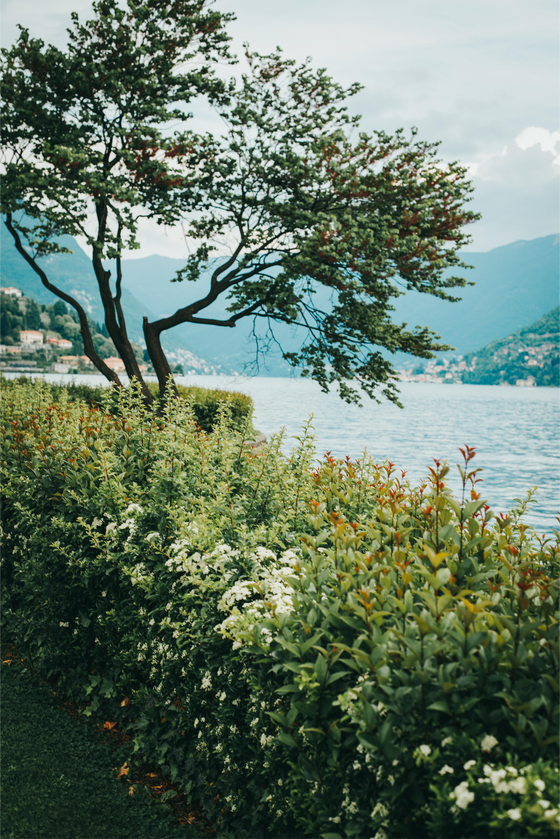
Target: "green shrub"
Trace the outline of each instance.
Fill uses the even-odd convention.
[[[550,835],[557,833],[558,542],[540,541],[522,521],[523,505],[497,520],[474,490],[475,472],[468,472],[472,451],[465,454],[463,500],[456,502],[445,488],[446,467],[435,466],[427,483],[412,489],[391,465],[326,459],[316,469],[310,429],[306,427],[289,457],[280,452],[281,438],[256,451],[245,448],[243,432],[228,428],[228,406],[219,407],[217,434],[205,435],[187,401],[172,400],[161,418],[144,408],[136,392],[118,394],[118,410],[91,408],[61,393],[55,405],[45,384],[19,384],[4,390],[2,469],[4,490],[3,621],[5,638],[13,641],[32,667],[75,698],[89,703],[87,713],[118,721],[135,735],[135,748],[181,786],[215,820],[221,837],[257,836],[259,828],[314,836],[443,837]]]
[[[311,503],[313,536],[303,536],[303,552],[289,580],[291,608],[266,614],[240,609],[228,621],[228,633],[261,662],[267,659],[278,677],[277,691],[290,699],[283,710],[270,713],[290,756],[289,796],[298,820],[312,835],[314,828],[361,838],[368,830],[392,837],[503,836],[551,835],[558,829],[558,777],[543,763],[547,795],[533,795],[518,814],[515,802],[495,795],[495,786],[476,786],[476,806],[467,810],[471,793],[454,798],[453,790],[464,781],[472,791],[474,770],[464,769],[470,760],[484,779],[482,761],[493,771],[507,764],[516,778],[537,760],[554,761],[557,755],[558,552],[532,542],[524,528],[505,517],[490,531],[490,513],[477,498],[462,508],[468,514],[463,541],[460,535],[461,507],[442,491],[440,471],[427,498],[412,494],[391,474],[373,520],[364,516],[350,522],[324,502]],[[326,487],[341,464],[333,464],[320,475]],[[539,809],[536,800],[548,798],[554,803]]]
[[[253,429],[251,424],[254,407],[251,397],[242,393],[191,386],[177,385],[178,395],[190,405],[197,423],[208,434],[218,422],[221,404],[226,403],[228,407],[228,425],[238,430]],[[51,383],[48,387],[52,401],[56,404],[61,398],[85,402],[89,407],[110,404],[107,400],[108,391],[107,386],[72,383],[65,385]],[[159,393],[159,386],[151,381],[147,386],[155,396]],[[10,387],[10,380],[2,380],[2,387]],[[118,396],[114,401],[118,406]]]
[[[224,403],[228,406],[228,423],[231,427],[241,431],[251,422],[254,408],[252,399],[247,395],[237,392],[191,386],[178,385],[177,389],[181,398],[190,404],[197,422],[202,429],[207,432],[212,431],[219,421],[219,413],[220,405]],[[149,384],[154,393],[158,390],[155,385]]]

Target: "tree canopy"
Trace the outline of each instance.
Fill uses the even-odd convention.
[[[357,400],[354,382],[375,399],[378,387],[387,398],[399,401],[388,353],[400,351],[424,358],[445,347],[428,328],[392,322],[392,301],[405,290],[452,299],[452,289],[466,285],[462,276],[444,276],[445,268],[465,268],[457,253],[468,240],[463,228],[478,217],[466,208],[472,189],[464,166],[439,162],[436,144],[418,140],[415,131],[360,133],[359,118],[349,116],[346,102],[360,87],[341,88],[323,71],[285,59],[280,50],[266,57],[247,51],[248,70],[239,81],[226,83],[214,72],[213,63],[229,60],[224,16],[210,10],[205,1],[128,0],[124,10],[113,0],[94,2],[95,18],[82,25],[75,14],[66,52],[47,46],[22,29],[18,41],[4,56],[5,147],[2,209],[18,250],[55,294],[73,306],[80,317],[86,354],[107,377],[119,383],[88,341],[86,317],[78,302],[50,284],[39,257],[61,249],[55,238],[62,233],[87,236],[107,329],[129,373],[143,381],[128,336],[121,304],[123,251],[137,247],[138,219],[148,217],[167,227],[181,221],[193,250],[175,279],[185,283],[185,305],[170,316],[143,323],[147,349],[163,393],[171,371],[160,340],[165,331],[185,322],[233,327],[242,317],[265,323],[273,336],[276,322],[291,325],[300,339],[298,348],[283,349],[284,358],[324,387],[336,381],[343,399]],[[187,106],[195,96],[207,96],[226,126],[222,135],[198,134],[190,128]],[[225,296],[229,315],[214,318],[210,306]],[[207,285],[203,294],[189,282],[203,277]],[[114,260],[116,281],[112,284],[106,260]]]

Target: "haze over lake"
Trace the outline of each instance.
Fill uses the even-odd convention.
[[[447,459],[452,467],[448,479],[453,492],[459,494],[459,476],[454,464],[460,460],[458,447],[467,444],[478,451],[473,465],[484,468],[478,488],[496,512],[506,511],[517,498],[523,498],[529,488],[538,487],[536,499],[526,520],[544,533],[558,526],[556,516],[560,509],[560,390],[555,388],[531,388],[401,383],[402,410],[387,402],[378,405],[365,397],[363,407],[343,403],[335,393],[323,394],[316,383],[305,379],[268,377],[177,376],[178,383],[240,391],[251,395],[255,404],[255,426],[269,437],[285,428],[284,450],[289,452],[306,421],[312,413],[318,458],[326,451],[337,457],[360,458],[365,448],[375,460],[390,459],[415,483],[423,480],[434,458]],[[107,384],[101,376],[48,374],[43,377],[50,381]],[[5,374],[11,378],[18,374]]]

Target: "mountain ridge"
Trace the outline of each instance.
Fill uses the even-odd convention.
[[[416,292],[404,294],[394,301],[393,320],[413,326],[428,326],[441,336],[442,341],[456,348],[457,353],[465,354],[480,350],[490,343],[537,320],[559,304],[560,236],[552,234],[529,240],[519,240],[485,252],[465,252],[461,256],[473,269],[462,272],[467,280],[477,284],[455,291],[463,300],[453,303]],[[142,340],[141,319],[144,314],[151,318],[168,315],[202,293],[207,276],[191,285],[192,294],[187,294],[187,284],[169,282],[185,261],[158,255],[149,256],[123,260],[123,298],[133,340]],[[253,322],[248,320],[239,322],[235,328],[187,324],[175,328],[164,337],[168,347],[184,347],[196,356],[222,368],[221,372],[239,371],[255,360],[252,340]],[[91,317],[102,319],[101,306],[90,289],[93,280],[90,260],[75,240],[66,236],[74,253],[71,257],[50,257],[56,270],[58,282],[91,308]],[[40,284],[31,270],[12,246],[5,246],[7,233],[2,224],[2,284],[15,285],[40,302],[50,302],[53,298]],[[284,361],[264,322],[259,341],[270,344],[270,350],[264,358],[264,372],[268,375],[289,375],[293,369]],[[273,327],[287,349],[292,349],[301,342],[301,334],[281,324]],[[227,301],[219,299],[208,312],[217,318],[226,315]],[[410,358],[399,353],[393,360],[397,366]],[[23,268],[32,276],[25,279]]]

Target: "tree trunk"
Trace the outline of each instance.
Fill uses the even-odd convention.
[[[27,252],[23,246],[18,232],[13,226],[11,213],[7,213],[5,223],[14,240],[16,248],[40,279],[45,288],[73,307],[78,314],[85,354],[105,377],[109,381],[119,387],[124,387],[116,372],[107,366],[96,351],[94,345],[86,314],[82,306],[75,299],[52,284],[48,279],[45,273],[39,266],[34,258]]]
[[[100,220],[100,230],[97,243],[93,245],[92,262],[98,285],[105,316],[105,325],[118,353],[124,364],[127,375],[131,381],[135,378],[140,382],[144,402],[149,407],[153,402],[153,396],[144,381],[135,355],[127,333],[126,324],[120,301],[122,289],[121,285],[120,260],[118,260],[117,289],[114,298],[111,291],[110,284],[111,272],[105,270],[101,261],[98,246],[102,244],[104,235],[104,225]]]
[[[147,350],[158,379],[161,400],[165,400],[171,395],[177,395],[178,393],[173,377],[172,372],[162,347],[160,338],[161,330],[150,323],[145,315],[143,321],[143,330],[146,342]]]

